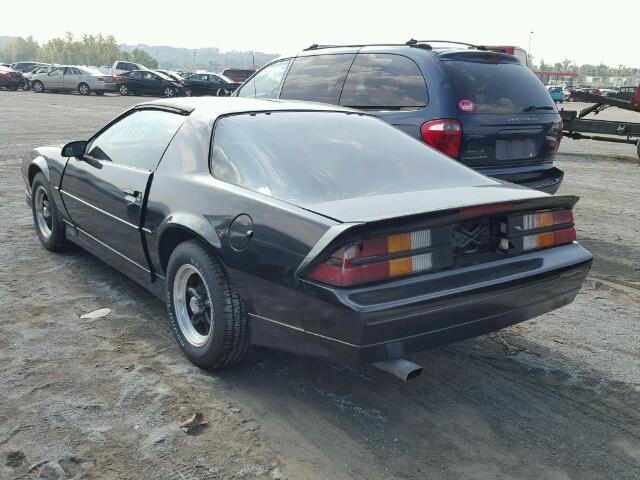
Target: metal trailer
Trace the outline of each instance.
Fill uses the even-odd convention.
[[[611,97],[598,96],[583,92],[573,92],[574,99],[595,104],[580,111],[562,109],[560,113],[563,121],[563,135],[573,139],[589,139],[599,141],[633,144],[637,146],[637,154],[640,159],[640,122],[629,122],[611,121],[583,118],[592,113],[597,114],[607,108],[615,107],[640,113],[640,85],[633,99],[626,101]]]

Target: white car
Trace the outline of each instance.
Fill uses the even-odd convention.
[[[58,67],[58,65],[44,65],[37,67],[28,73],[23,73],[24,80],[24,84],[23,89],[27,90],[31,88],[31,79],[37,75],[43,74],[47,74],[53,69]]]
[[[48,73],[44,73],[33,75],[29,80],[32,89],[37,93],[41,93],[47,90],[52,91],[76,91],[83,95],[89,95],[92,91],[97,95],[101,95],[106,92],[115,92],[117,88],[112,75],[106,75],[92,67],[69,66],[63,65],[51,69]]]

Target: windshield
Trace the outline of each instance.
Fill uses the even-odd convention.
[[[225,82],[230,83],[235,83],[235,81],[229,78],[222,74],[217,74],[218,77],[222,78]]]
[[[221,118],[217,123],[214,133],[211,166],[213,175],[220,180],[300,205],[352,198],[486,183],[485,178],[434,150],[430,147],[378,119],[364,115],[339,112],[304,112],[299,111],[233,115]]]
[[[543,85],[529,68],[519,63],[496,63],[472,61],[448,60],[442,60],[441,64],[447,73],[452,84],[457,104],[463,100],[472,101],[475,107],[471,114],[504,114],[521,113],[529,106],[546,106],[555,111],[554,103]]]

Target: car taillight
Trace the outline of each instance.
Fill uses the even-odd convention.
[[[462,128],[459,121],[451,119],[441,119],[425,122],[421,127],[421,134],[423,141],[443,153],[453,158],[458,158],[460,151],[462,136]]]
[[[500,223],[500,237],[498,245],[499,250],[508,251],[514,249],[518,251],[526,251],[556,246],[570,243],[576,240],[576,232],[574,226],[574,219],[572,211],[568,209],[546,211],[508,217]]]
[[[0,77],[10,78],[11,77],[11,73],[9,72],[0,72]]]
[[[337,251],[326,261],[318,266],[309,274],[309,278],[325,283],[338,286],[349,286],[407,275],[413,273],[429,270],[433,267],[432,252],[423,251],[431,246],[431,231],[427,229],[360,241]]]

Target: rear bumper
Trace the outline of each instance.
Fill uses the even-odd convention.
[[[476,169],[482,174],[537,190],[552,194],[556,193],[563,181],[564,172],[551,164],[546,165],[530,165],[505,168],[496,168]]]
[[[442,272],[401,281],[391,286],[371,287],[333,293],[341,306],[332,305],[307,298],[296,313],[307,316],[304,323],[310,328],[301,329],[255,315],[251,315],[252,341],[257,344],[345,363],[371,363],[393,358],[400,358],[409,353],[443,345],[470,338],[530,319],[571,303],[575,297],[590,269],[592,256],[578,244],[572,244],[489,264],[479,265],[458,271]]]
[[[116,92],[118,89],[116,83],[100,83],[95,85],[94,91],[112,92]]]

